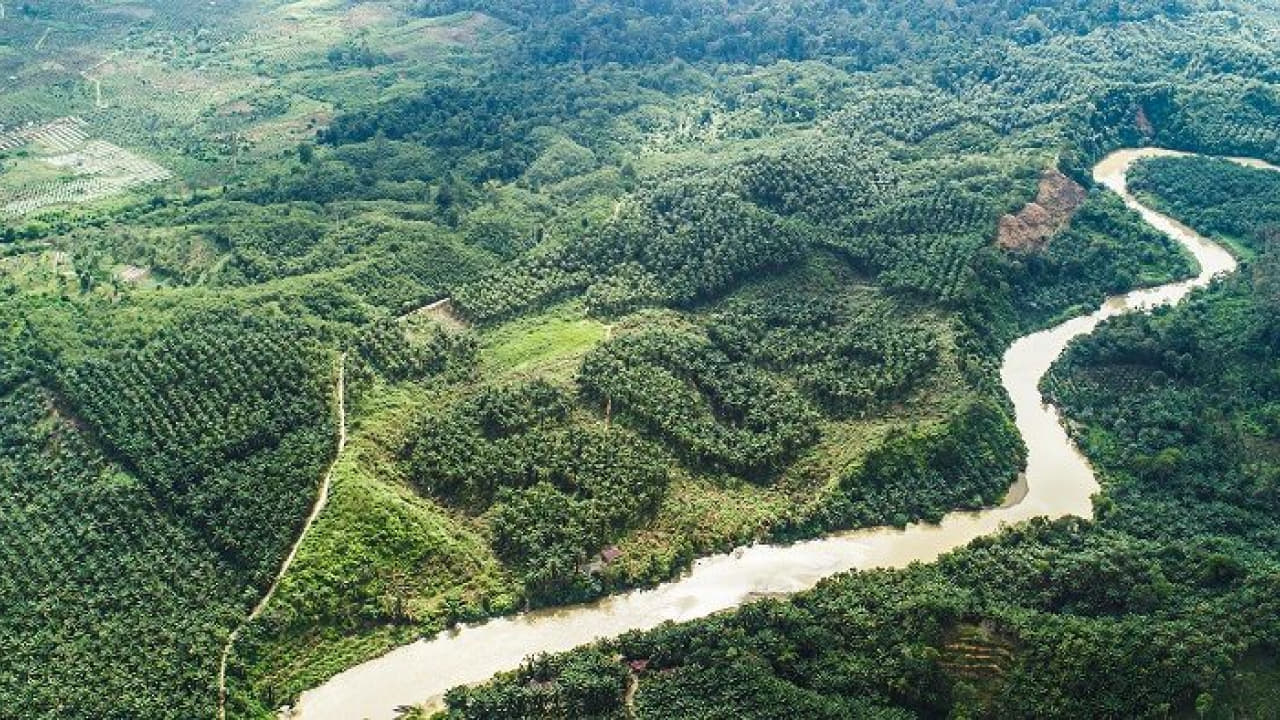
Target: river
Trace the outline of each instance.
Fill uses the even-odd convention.
[[[1004,355],[1000,379],[1014,404],[1016,424],[1028,448],[1027,470],[1004,505],[983,511],[950,513],[939,523],[858,530],[785,546],[759,545],[698,560],[685,576],[652,589],[628,592],[585,605],[527,613],[467,626],[397,648],[385,655],[349,669],[302,695],[293,716],[305,720],[394,719],[397,707],[437,700],[453,686],[482,682],[498,671],[513,669],[530,654],[561,651],[628,631],[649,629],[667,621],[686,621],[731,608],[762,595],[792,593],[813,587],[821,579],[848,570],[904,566],[914,561],[928,561],[1012,523],[1035,517],[1089,516],[1092,512],[1091,496],[1100,488],[1090,466],[1066,434],[1055,408],[1044,403],[1037,384],[1072,339],[1089,332],[1107,317],[1176,302],[1217,275],[1234,271],[1237,263],[1228,252],[1183,225],[1139,203],[1127,191],[1127,171],[1137,159],[1178,153],[1157,149],[1123,150],[1106,157],[1094,169],[1094,179],[1116,192],[1151,225],[1177,239],[1197,260],[1200,270],[1192,279],[1109,298],[1098,311],[1016,340]],[[1236,160],[1256,167],[1257,161]]]

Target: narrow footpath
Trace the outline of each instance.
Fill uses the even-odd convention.
[[[300,533],[291,547],[280,568],[267,591],[240,625],[231,632],[221,655],[218,676],[218,720],[226,720],[226,675],[228,660],[234,645],[243,629],[259,617],[266,608],[293,562],[302,543],[327,502],[334,469],[345,448],[347,439],[345,397],[345,354],[340,354],[337,359],[337,376],[335,390],[336,395],[337,443],[334,459],[326,471],[311,510]]]

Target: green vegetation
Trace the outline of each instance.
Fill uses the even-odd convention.
[[[1081,309],[1096,307],[1106,295],[1118,294],[1132,287],[1157,285],[1172,278],[1192,275],[1191,261],[1170,238],[1145,225],[1134,225],[1119,198],[1095,192],[1079,211],[1069,228],[1060,234],[1042,252],[1010,252],[1008,282],[1021,314],[1032,323],[1040,323],[1064,313],[1075,314]],[[1142,167],[1141,163],[1131,177],[1138,178]]]
[[[299,692],[395,644],[411,641],[419,633],[444,628],[448,623],[471,620],[518,609],[518,586],[492,554],[488,540],[463,518],[451,516],[406,489],[386,483],[387,469],[366,439],[353,438],[335,470],[329,503],[262,617],[238,640],[237,653],[252,652],[258,664],[253,685],[232,686],[229,715],[266,714]]]
[[[1001,499],[1025,463],[1025,450],[1011,419],[999,407],[976,403],[956,413],[941,430],[891,433],[879,447],[869,453],[857,469],[841,478],[841,485],[850,500],[852,519],[841,523],[848,526],[869,525],[876,519],[887,516],[897,525],[904,525],[908,519],[923,518],[932,522],[940,521],[945,511],[956,507],[976,509],[993,505]]]
[[[1118,317],[1072,346],[1046,379],[1046,390],[1071,421],[1074,433],[1105,481],[1095,520],[1036,521],[984,538],[929,565],[840,576],[788,601],[764,600],[706,620],[667,626],[554,657],[540,657],[482,687],[451,692],[447,718],[561,717],[564,708],[588,710],[591,717],[771,717],[800,710],[805,717],[908,717],[943,715],[974,717],[1191,716],[1217,718],[1267,716],[1276,690],[1274,660],[1280,647],[1276,589],[1280,573],[1280,527],[1277,522],[1280,384],[1274,369],[1280,346],[1280,255],[1266,220],[1276,211],[1280,195],[1255,200],[1257,212],[1239,226],[1241,236],[1259,238],[1263,249],[1243,271],[1175,308]],[[1168,175],[1171,198],[1210,198],[1216,174]],[[901,442],[890,441],[867,465],[895,469]],[[1261,170],[1245,170],[1249,184],[1271,182]]]
[[[0,683],[4,706],[31,709],[30,716],[191,716],[207,712],[216,696],[216,661],[227,633],[249,601],[265,588],[299,527],[333,447],[331,365],[322,349],[286,322],[198,314],[148,337],[95,323],[93,313],[79,316],[54,304],[25,317],[5,312],[6,358],[0,390],[4,437],[0,459],[0,485],[3,489],[4,614],[3,653],[15,663]],[[77,348],[78,343],[103,344],[104,335],[117,346]]]
[[[580,379],[587,393],[605,400],[620,417],[632,420],[647,431],[689,455],[691,464],[748,477],[769,476],[788,464],[797,453],[816,439],[816,419],[796,394],[761,371],[743,363],[736,363],[700,337],[667,331],[627,334],[595,349],[583,362]]]
[[[938,340],[927,326],[907,324],[893,328],[883,319],[897,310],[892,303],[861,297],[803,297],[734,303],[713,319],[708,331],[718,347],[730,358],[741,358],[775,370],[795,373],[805,393],[828,413],[837,417],[865,416],[909,395],[912,390],[938,366]]]
[[[566,380],[572,378],[583,355],[606,337],[606,328],[600,321],[584,316],[580,307],[562,306],[547,312],[525,318],[498,327],[485,334],[486,341],[479,358],[481,374],[498,377],[551,378]]]
[[[523,385],[486,388],[463,405],[442,415],[423,418],[408,453],[411,482],[427,494],[475,512],[491,511],[495,554],[520,570],[532,601],[558,600],[583,592],[573,587],[589,579],[578,570],[610,540],[650,518],[660,503],[667,484],[667,472],[654,449],[625,434],[589,426],[569,427],[572,402],[565,392],[543,381]]]
[[[1024,460],[996,374],[1001,352],[1015,336],[1116,291],[1187,275],[1188,259],[1086,179],[1084,169],[1113,148],[1146,143],[1279,160],[1274,8],[1193,0],[761,3],[416,0],[180,3],[9,3],[0,26],[0,553],[0,707],[24,717],[203,717],[215,712],[217,659],[225,641],[273,579],[333,456],[333,357],[346,353],[349,444],[335,465],[331,496],[267,609],[239,638],[229,663],[230,717],[261,717],[340,669],[450,624],[662,581],[710,551],[870,524],[909,522],[998,501]],[[1183,663],[1160,655],[1196,607],[1195,639],[1221,639],[1228,611],[1265,612],[1263,538],[1227,592],[1196,574],[1199,537],[1234,562],[1237,522],[1267,534],[1243,490],[1222,501],[1217,530],[1194,509],[1161,510],[1182,532],[1154,535],[1133,525],[1022,527],[956,560],[898,575],[840,579],[794,605],[768,604],[705,625],[623,640],[627,657],[652,659],[635,697],[637,711],[663,717],[768,707],[775,698],[815,716],[934,711],[961,701],[1019,715],[1043,706],[1088,714],[1069,682],[1096,682],[1127,709],[1150,697],[1243,697],[1269,677],[1270,641],[1195,644]],[[1274,217],[1272,179],[1202,161],[1162,161],[1142,167],[1136,186],[1201,226],[1265,251],[1263,235],[1230,219]],[[615,714],[627,672],[599,653],[537,661],[538,684],[480,689],[454,698],[478,713]],[[1024,209],[1051,167],[1086,185],[1085,202],[1043,246],[1004,251],[994,243],[1000,217]],[[1008,651],[1007,689],[988,677],[954,688],[931,653],[966,668],[965,641]],[[1122,496],[1128,463],[1179,473],[1190,460],[1152,445],[1102,461],[1117,506],[1148,513]],[[1054,387],[1099,442],[1148,427],[1136,416],[1110,429],[1101,394]],[[1078,638],[1091,668],[1033,673],[1063,638]],[[1229,287],[1225,328],[1264,322],[1245,286]],[[109,196],[72,190],[86,176],[101,190],[119,172],[146,180]],[[1253,648],[1253,679],[1212,675]],[[1272,411],[1251,405],[1228,417],[1265,431]],[[1133,666],[1146,695],[1113,684]],[[1212,391],[1267,396],[1243,380]],[[14,204],[34,194],[62,200],[41,209]],[[1188,187],[1222,175],[1231,192]],[[1169,631],[1158,643],[1138,642],[1150,624]],[[728,659],[697,648],[720,635]],[[1152,332],[1148,344],[1192,341],[1188,337]],[[1167,399],[1187,415],[1199,395]],[[1246,282],[1274,295],[1266,272]],[[738,653],[745,637],[767,649]]]
[[[1198,157],[1148,159],[1135,167],[1130,180],[1131,189],[1178,217],[1203,234],[1222,238],[1240,253],[1250,257],[1264,248],[1264,231],[1280,226],[1280,205],[1275,201],[1280,194],[1280,172],[1261,172],[1227,160]]]
[[[0,469],[4,498],[2,555],[3,641],[7,667],[24,675],[6,674],[0,693],[7,707],[53,708],[81,717],[174,712],[196,714],[210,707],[208,698],[192,692],[176,696],[175,689],[194,685],[212,693],[214,665],[186,663],[186,659],[219,652],[220,636],[208,627],[235,622],[236,606],[227,602],[242,589],[201,536],[160,506],[140,481],[111,464],[70,419],[50,412],[53,397],[37,385],[25,383],[7,390],[2,400],[4,454]],[[62,662],[47,661],[61,652]],[[168,642],[175,632],[182,640]]]

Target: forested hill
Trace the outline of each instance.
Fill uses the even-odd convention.
[[[1189,276],[1189,257],[1088,178],[1092,162],[1118,147],[1149,145],[1280,160],[1280,13],[1272,1],[958,2],[553,1],[219,2],[217,6],[142,0],[129,3],[7,3],[0,28],[0,486],[0,713],[35,718],[209,717],[218,706],[218,656],[228,651],[228,716],[261,718],[342,669],[455,623],[592,598],[673,577],[700,555],[867,525],[905,523],[1000,503],[1025,458],[997,372],[1010,340],[1125,290]],[[1141,637],[1123,609],[1162,614],[1175,585],[1223,615],[1257,598],[1214,586],[1260,588],[1270,547],[1261,514],[1229,509],[1252,498],[1245,484],[1222,496],[1208,554],[1130,526],[1025,528],[990,546],[1043,588],[941,566],[885,579],[842,579],[823,592],[847,610],[919,579],[921,603],[951,607],[939,583],[990,604],[940,632],[1048,653],[1063,638]],[[829,656],[778,646],[778,664],[731,665],[732,676],[787,695],[796,677],[863,678],[886,702],[804,697],[839,716],[882,704],[931,713],[951,696],[900,701],[902,677],[944,680],[929,648],[892,640],[901,618],[880,615],[875,650],[858,637]],[[1199,183],[1227,168],[1151,164],[1139,190],[1258,254],[1257,233],[1196,202],[1217,196]],[[1093,387],[1067,381],[1113,354],[1074,357],[1057,392],[1097,430],[1149,444],[1173,431],[1127,415],[1111,429],[1105,369]],[[1263,643],[1236,638],[1220,652],[1208,640],[1154,692],[1181,709],[1189,692],[1229,693],[1204,666],[1226,667]],[[228,638],[271,583],[333,461],[331,496],[263,613],[228,647]],[[693,669],[641,691],[669,717],[724,678]],[[1226,460],[1151,446],[1105,459],[1117,478],[1133,463],[1172,472]],[[1221,380],[1179,375],[1167,405],[1190,407],[1217,390],[1268,397],[1238,370]],[[1245,285],[1230,286],[1228,326],[1269,327]],[[344,355],[348,444],[335,460],[336,361]],[[1262,205],[1271,181],[1230,175],[1238,205]],[[745,612],[769,637],[803,601]],[[1193,336],[1164,316],[1141,328],[1150,346]],[[1271,428],[1250,398],[1225,425]],[[1055,680],[1018,654],[1030,686]],[[1078,627],[1063,607],[1107,615]],[[1125,655],[1109,666],[1112,677],[1141,664]],[[1204,531],[1204,513],[1189,511],[1188,533]],[[1207,358],[1210,342],[1170,353]],[[1239,349],[1222,363],[1263,362]]]
[[[767,600],[706,620],[635,634],[563,655],[539,658],[481,688],[454,690],[449,698],[448,718],[650,718],[1169,717],[1271,717],[1280,698],[1280,522],[1280,380],[1275,371],[1280,353],[1280,229],[1274,223],[1280,194],[1246,196],[1249,213],[1227,221],[1217,212],[1232,203],[1221,190],[1272,186],[1275,173],[1193,158],[1151,160],[1134,171],[1139,186],[1195,224],[1227,228],[1252,254],[1243,270],[1175,308],[1119,317],[1072,346],[1044,383],[1050,398],[1059,405],[1105,485],[1094,521],[1031,522],[949,554],[935,564],[839,577],[788,601]]]
[[[1239,253],[1250,257],[1265,250],[1280,225],[1280,173],[1258,171],[1227,160],[1198,157],[1153,159],[1138,166],[1130,181],[1130,187],[1156,205],[1164,208],[1204,234],[1226,239]]]
[[[833,3],[829,2],[630,2],[614,3],[508,2],[479,4],[464,0],[419,3],[420,13],[479,11],[511,23],[517,30],[511,50],[496,56],[501,72],[541,82],[540,94],[519,98],[522,103],[560,103],[561,121],[590,112],[592,103],[576,97],[573,88],[588,88],[630,102],[614,111],[646,105],[644,89],[695,96],[708,91],[731,108],[748,99],[741,84],[723,81],[772,65],[812,62],[848,73],[884,70],[886,77],[873,84],[946,92],[914,106],[912,97],[896,109],[905,116],[921,111],[934,122],[942,121],[958,99],[1003,134],[1052,121],[1042,113],[1050,102],[1074,122],[1078,149],[1095,153],[1116,142],[1155,134],[1163,145],[1231,147],[1265,157],[1276,151],[1272,51],[1242,38],[1221,37],[1206,45],[1207,33],[1241,30],[1240,17],[1218,3],[1195,0],[1114,2]],[[830,79],[769,96],[760,109],[773,119],[791,123],[812,121],[851,104]],[[391,116],[370,125],[356,118],[338,118],[328,138],[365,137],[378,130],[394,137],[439,124]],[[538,112],[510,113],[503,95],[510,79],[480,82],[488,92],[481,115],[492,113],[535,126]],[[1205,86],[1188,95],[1186,87],[1206,75],[1232,79],[1227,87]],[[596,113],[586,132],[570,132],[577,141],[599,134],[610,118]],[[1228,114],[1214,113],[1204,103],[1236,102],[1231,93],[1248,96]],[[490,133],[487,142],[513,153],[526,145],[501,142]],[[624,85],[562,77],[566,73],[578,76],[595,74]],[[422,102],[427,102],[450,88],[432,88]],[[712,77],[683,70],[689,64],[716,75]],[[1260,83],[1236,84],[1247,77]]]
[[[953,58],[958,48],[989,46],[992,39],[1006,39],[1021,45],[1033,45],[1057,35],[1083,35],[1103,25],[1165,17],[1180,18],[1213,5],[1199,0],[1112,2],[1054,2],[1050,0],[946,3],[942,2],[902,3],[875,1],[800,0],[779,3],[744,0],[702,3],[691,0],[635,1],[584,4],[559,0],[537,0],[478,3],[471,0],[425,0],[416,4],[419,13],[434,15],[463,11],[482,11],[518,27],[521,57],[541,64],[579,63],[586,70],[610,63],[629,65],[663,64],[675,59],[691,62],[765,64],[778,60],[838,62],[844,69],[865,70],[910,58],[929,59]]]

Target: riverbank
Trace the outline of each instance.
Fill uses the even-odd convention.
[[[1055,408],[1044,404],[1038,382],[1072,339],[1092,331],[1105,318],[1179,301],[1194,288],[1206,285],[1218,274],[1233,271],[1237,265],[1229,253],[1171,219],[1144,206],[1128,194],[1124,179],[1133,162],[1165,151],[1148,149],[1119,151],[1097,165],[1094,179],[1115,191],[1156,228],[1174,237],[1196,258],[1201,272],[1190,280],[1137,291],[1111,298],[1093,313],[1019,339],[1005,352],[1001,372],[1002,383],[1014,403],[1017,426],[1028,446],[1027,491],[1021,502],[983,511],[950,513],[938,524],[861,530],[783,547],[762,545],[698,561],[684,578],[655,588],[611,597],[592,604],[526,614],[462,628],[406,646],[347,671],[301,696],[297,714],[308,720],[358,717],[393,718],[398,706],[423,702],[457,685],[481,682],[496,672],[513,668],[529,654],[560,651],[623,632],[648,629],[667,621],[690,620],[733,607],[761,595],[797,592],[811,587],[824,577],[849,570],[903,566],[916,561],[927,561],[1009,524],[1035,517],[1090,516],[1092,496],[1099,486],[1092,470],[1066,434]]]

